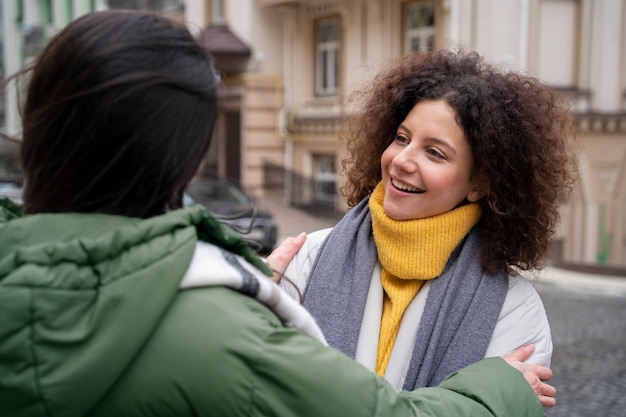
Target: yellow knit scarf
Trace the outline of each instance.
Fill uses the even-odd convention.
[[[403,314],[409,304],[421,288],[425,280],[436,278],[441,274],[452,252],[480,218],[481,214],[479,204],[467,204],[442,214],[423,219],[399,221],[389,218],[383,209],[384,189],[380,182],[371,195],[369,203],[372,219],[373,234],[381,267],[381,281],[384,291],[384,295],[376,367],[376,372],[380,375],[384,375],[398,332]]]

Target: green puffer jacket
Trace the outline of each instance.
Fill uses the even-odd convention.
[[[499,358],[488,359],[456,373],[437,387],[396,394],[384,380],[338,352],[284,324],[268,308],[254,299],[226,287],[214,286],[182,290],[178,288],[199,239],[231,249],[267,271],[265,267],[234,234],[228,232],[198,205],[146,220],[103,215],[71,214],[51,214],[24,216],[6,200],[0,202],[0,416],[4,417],[261,416],[352,416],[510,416],[543,416],[543,408],[522,375]]]

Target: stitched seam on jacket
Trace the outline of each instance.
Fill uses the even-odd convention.
[[[250,386],[250,407],[248,410],[247,415],[251,416],[256,415],[255,411],[257,411],[258,407],[255,400],[258,396],[256,394],[257,385],[259,380],[257,370],[261,362],[265,352],[261,349],[257,358],[254,364],[252,364],[250,371],[252,376]],[[267,336],[263,339],[266,343]]]
[[[258,415],[258,405],[255,399],[259,397],[256,392],[256,387],[260,380],[258,377],[258,369],[263,361],[267,353],[266,349],[261,347],[258,352],[258,356],[253,364],[251,360],[251,375],[253,376],[250,388],[250,407],[249,411],[247,415],[253,416],[254,415]],[[269,320],[268,322],[270,325],[268,329],[262,339],[265,345],[269,344],[268,339],[273,333],[274,329],[273,324]],[[261,319],[266,320],[265,317]]]
[[[41,385],[40,380],[40,375],[38,371],[39,362],[38,361],[35,346],[34,327],[35,323],[34,288],[30,287],[29,290],[29,300],[30,298],[29,307],[30,318],[29,325],[29,334],[30,346],[29,348],[31,356],[35,389],[36,395],[41,403],[41,406],[46,417],[52,416],[48,409]]]

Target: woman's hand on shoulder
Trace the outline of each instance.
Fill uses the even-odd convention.
[[[274,272],[272,279],[276,282],[279,282],[287,267],[306,241],[307,234],[303,232],[294,237],[290,237],[286,239],[275,249],[271,253],[267,258],[267,261],[270,267]]]
[[[507,363],[515,368],[522,373],[524,377],[537,395],[543,407],[553,407],[556,403],[555,394],[556,396],[556,388],[546,383],[552,379],[552,370],[544,366],[528,364],[523,362],[529,358],[535,349],[535,345],[529,344],[519,348],[509,354],[502,356]]]

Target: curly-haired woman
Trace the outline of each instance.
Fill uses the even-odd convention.
[[[398,393],[383,379],[326,345],[321,332],[304,308],[287,296],[268,277],[272,272],[245,242],[201,206],[182,207],[183,192],[199,168],[209,145],[218,110],[219,79],[210,57],[184,25],[150,13],[115,10],[92,13],[75,20],[56,35],[37,58],[30,76],[22,120],[23,134],[21,159],[26,178],[23,207],[0,197],[0,415],[4,417],[75,416],[105,417],[184,416],[388,416],[532,417],[544,414],[536,393],[554,389],[543,381],[552,373],[546,367],[521,363],[532,351],[526,347],[502,358],[491,358],[460,371],[435,388]]]
[[[538,347],[528,362],[549,366],[552,352],[551,332],[542,302],[532,283],[520,276],[518,271],[538,269],[554,235],[559,216],[559,205],[574,181],[574,125],[564,99],[534,78],[515,72],[500,72],[475,52],[462,50],[410,55],[393,62],[356,96],[361,104],[344,133],[350,156],[342,162],[347,181],[343,190],[352,208],[334,228],[312,233],[284,273],[304,296],[304,304],[317,320],[330,344],[388,379],[398,390],[438,384],[447,374],[484,357],[500,355],[530,342]],[[544,406],[554,406],[554,397],[546,395],[540,397]],[[281,284],[289,291],[292,284]]]

